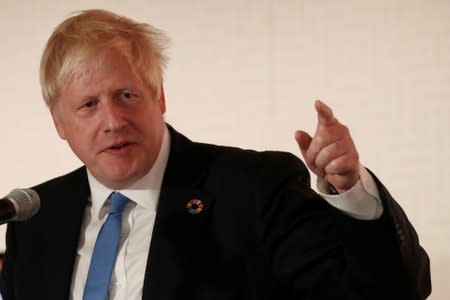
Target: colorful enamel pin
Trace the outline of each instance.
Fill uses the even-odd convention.
[[[202,201],[198,199],[192,199],[186,204],[186,208],[189,213],[192,214],[197,214],[201,213],[204,207],[204,205]]]

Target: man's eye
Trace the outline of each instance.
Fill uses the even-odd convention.
[[[94,107],[97,103],[98,102],[94,100],[90,100],[81,105],[79,109],[90,109]]]
[[[89,108],[90,107],[94,106],[95,105],[94,101],[90,101],[86,103],[85,104],[84,106]]]
[[[125,100],[130,100],[134,98],[135,96],[135,95],[129,92],[122,92],[120,95],[121,98]]]

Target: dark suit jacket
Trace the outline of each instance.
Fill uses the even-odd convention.
[[[261,300],[296,299],[424,299],[430,292],[429,258],[419,245],[416,233],[402,211],[382,185],[378,182],[385,209],[383,216],[375,221],[361,221],[348,217],[329,205],[310,189],[308,172],[303,163],[291,154],[277,152],[255,152],[226,147],[195,143],[171,129],[172,143],[168,164],[165,172],[151,245],[143,291],[143,299],[160,300],[184,299],[203,300],[256,299]],[[90,194],[85,167],[35,187],[42,200],[40,211],[29,222],[9,223],[7,231],[7,249],[3,272],[3,291],[5,299],[68,299],[83,213]],[[202,200],[205,209],[199,214],[187,213],[186,203],[195,198]]]

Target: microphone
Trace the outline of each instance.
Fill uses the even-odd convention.
[[[0,200],[0,224],[6,223],[10,221],[24,221],[30,218],[39,210],[40,206],[40,199],[38,195],[34,190],[30,189],[13,189],[10,193]]]

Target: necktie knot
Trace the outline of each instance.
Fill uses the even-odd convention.
[[[113,192],[110,197],[111,204],[110,205],[109,213],[117,213],[121,214],[124,210],[126,205],[127,204],[129,199],[125,196],[122,194],[118,192]]]

